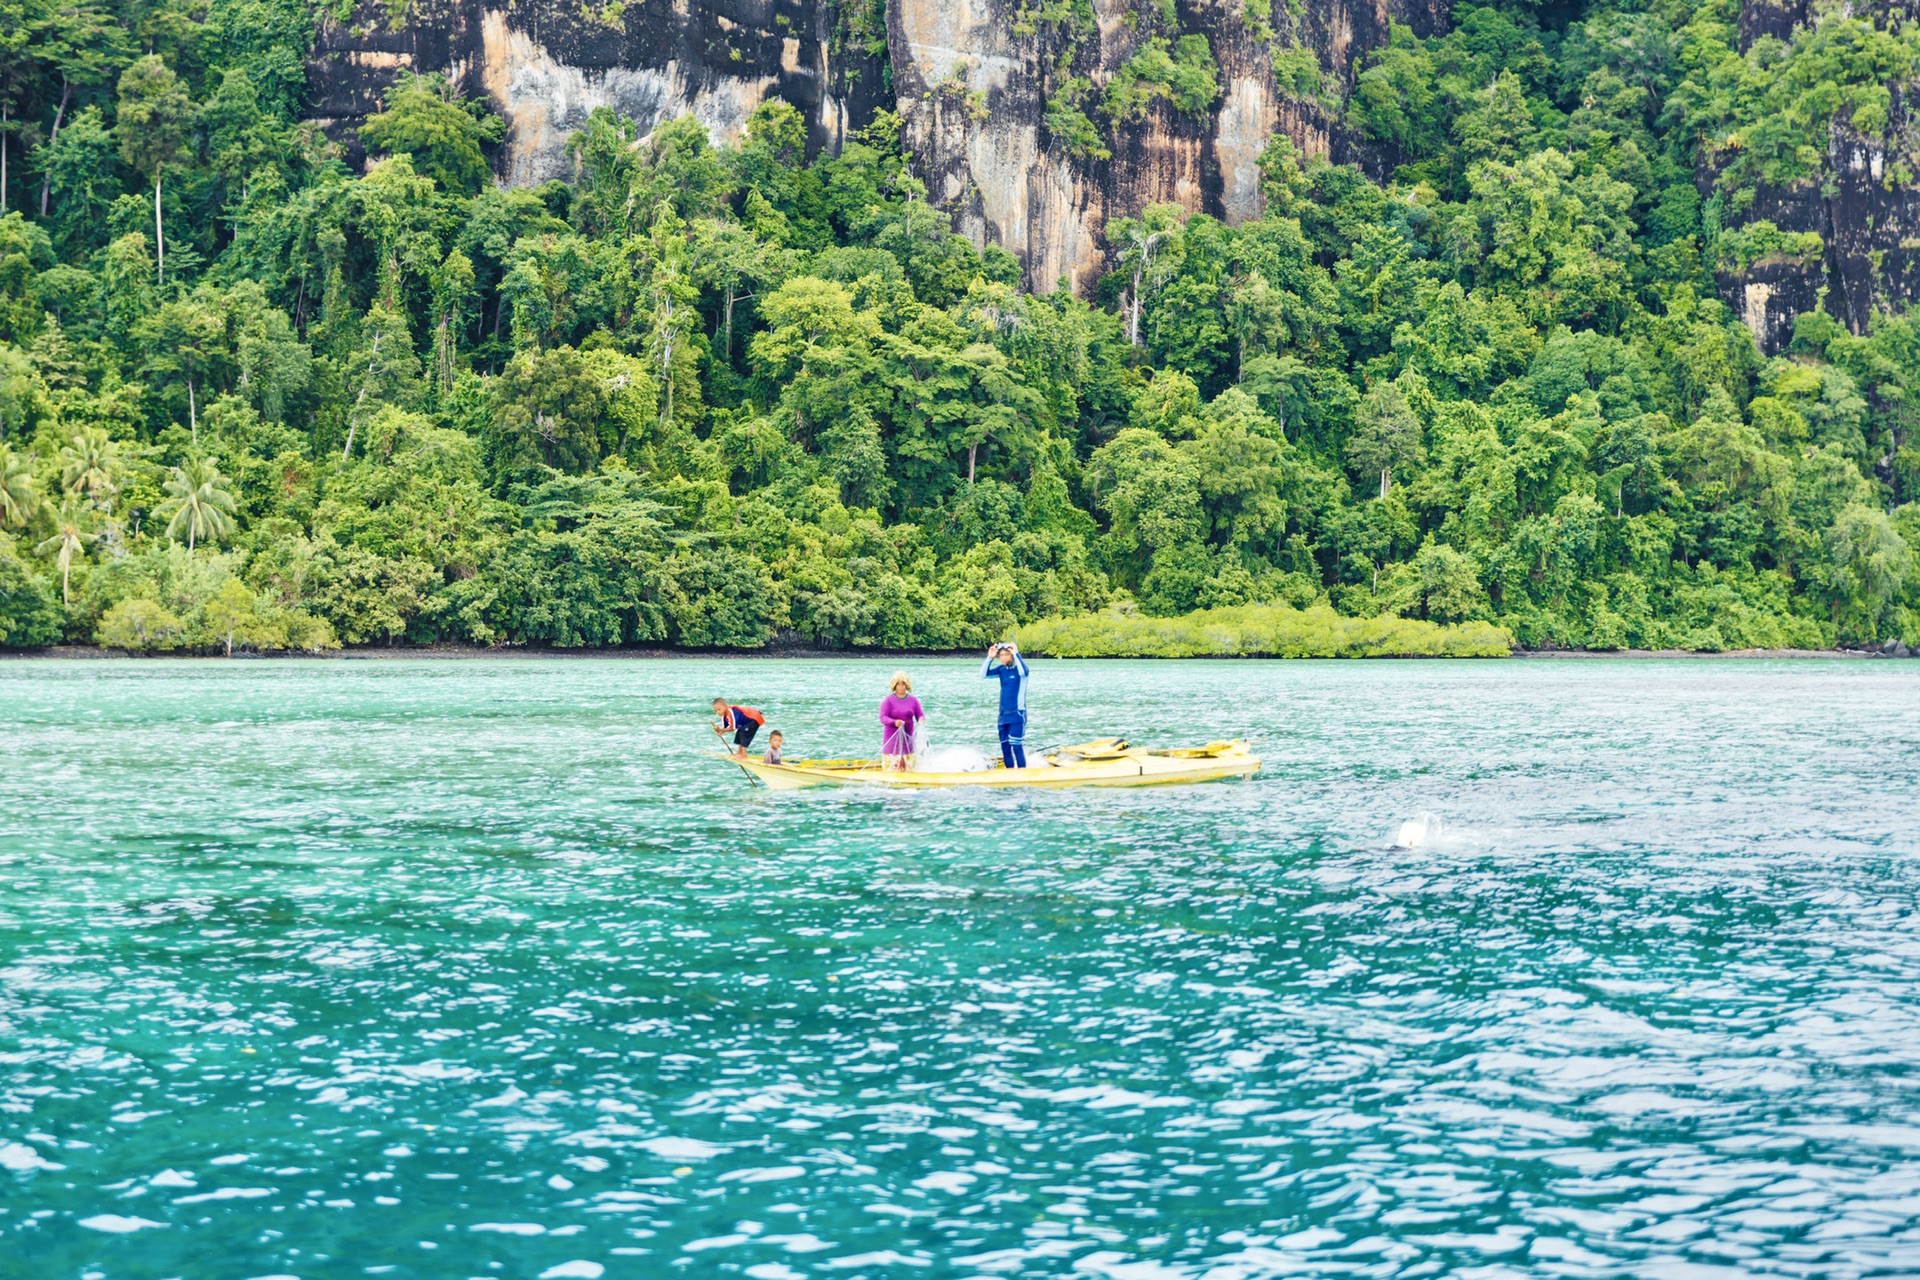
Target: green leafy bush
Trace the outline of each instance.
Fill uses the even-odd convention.
[[[195,652],[276,651],[319,651],[340,647],[332,623],[302,607],[289,607],[272,593],[253,590],[243,581],[244,553],[193,554],[171,543],[113,563],[91,575],[77,609],[87,615],[99,608],[92,638],[101,645],[137,652],[182,650]]]

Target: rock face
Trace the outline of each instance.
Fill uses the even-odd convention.
[[[856,48],[844,54],[834,8],[823,0],[618,0],[599,6],[579,0],[413,0],[396,24],[387,2],[362,0],[347,23],[324,18],[308,71],[311,111],[343,141],[354,145],[353,130],[402,71],[442,72],[463,95],[488,94],[508,122],[501,177],[516,185],[530,185],[571,172],[564,143],[597,106],[612,106],[647,130],[664,120],[692,112],[720,142],[737,138],[752,110],[771,95],[793,103],[808,120],[815,148],[839,148],[847,133],[883,104],[884,64]]]
[[[1856,333],[1865,332],[1874,313],[1920,299],[1920,188],[1891,181],[1897,165],[1920,173],[1920,146],[1915,146],[1920,119],[1915,118],[1910,88],[1893,92],[1887,134],[1894,147],[1875,145],[1839,124],[1831,129],[1822,174],[1789,187],[1759,186],[1746,221],[1768,220],[1785,232],[1816,232],[1826,244],[1824,259],[1815,267],[1785,257],[1761,258],[1742,273],[1721,272],[1718,281],[1723,297],[1749,325],[1766,354],[1777,354],[1791,339],[1794,316],[1821,306]],[[1743,0],[1740,25],[1742,52],[1763,36],[1787,40],[1796,27],[1818,19],[1811,0]],[[1894,3],[1908,11],[1908,22],[1920,17],[1920,5]],[[1702,190],[1707,190],[1713,175],[1702,173]],[[1886,9],[1884,2],[1859,9]]]
[[[1281,87],[1273,69],[1275,50],[1300,49],[1330,84],[1341,85],[1362,53],[1386,41],[1389,17],[1410,23],[1424,35],[1443,24],[1443,4],[1328,0],[1309,6],[1291,32],[1255,32],[1240,0],[1180,0],[1171,25],[1153,0],[1091,0],[1097,31],[1074,38],[1033,20],[1025,0],[892,0],[888,7],[888,42],[898,107],[931,199],[955,212],[957,228],[980,244],[993,240],[1022,259],[1032,288],[1086,287],[1102,268],[1104,222],[1165,201],[1236,222],[1260,214],[1258,158],[1272,134],[1284,130],[1306,154],[1347,158],[1348,141],[1318,97]],[[1143,122],[1114,125],[1104,160],[1078,156],[1047,127],[1047,100],[1069,72],[1100,86],[1105,83],[1154,36],[1204,35],[1218,68],[1219,97],[1205,113],[1183,113],[1166,98],[1152,103]]]
[[[1387,40],[1389,21],[1406,22],[1422,35],[1445,29],[1451,0],[1308,0],[1303,6],[1269,2],[1267,18],[1250,18],[1247,0],[1090,0],[1091,21],[1069,15],[1074,0],[884,0],[884,56],[877,55],[881,8],[872,0],[522,0],[414,0],[396,24],[389,0],[363,0],[347,22],[324,19],[308,76],[314,111],[344,142],[401,70],[444,72],[462,93],[489,95],[509,122],[501,177],[521,186],[568,174],[565,141],[595,107],[609,104],[647,128],[690,111],[722,142],[737,137],[754,107],[772,95],[794,104],[809,123],[813,147],[833,150],[882,107],[898,111],[917,173],[960,231],[980,244],[997,243],[1021,258],[1031,287],[1087,289],[1106,266],[1105,222],[1163,201],[1237,222],[1260,213],[1258,158],[1271,135],[1284,131],[1305,154],[1369,161],[1309,83],[1319,75],[1336,101],[1364,54]],[[1920,191],[1886,181],[1896,163],[1920,170],[1920,156],[1892,155],[1836,128],[1823,177],[1789,188],[1760,188],[1746,217],[1823,236],[1824,262],[1769,257],[1718,278],[1722,293],[1771,353],[1790,340],[1793,315],[1821,304],[1858,332],[1876,309],[1920,296]],[[1103,129],[1104,158],[1076,152],[1048,127],[1048,102],[1070,76],[1096,86],[1090,99],[1153,37],[1204,36],[1217,69],[1218,97],[1203,110],[1184,112],[1162,97],[1137,121]],[[1743,0],[1740,38],[1785,37],[1815,16],[1811,0]],[[1917,132],[1906,95],[1896,92],[1891,137],[1911,140]]]
[[[1855,333],[1865,333],[1874,313],[1908,304],[1920,295],[1920,201],[1911,189],[1889,187],[1883,178],[1891,160],[1885,149],[1852,137],[1837,139],[1825,184],[1815,179],[1789,188],[1761,187],[1750,216],[1771,221],[1785,231],[1817,231],[1826,243],[1824,259],[1814,268],[1785,257],[1762,258],[1743,273],[1722,272],[1717,278],[1724,298],[1750,327],[1764,352],[1775,355],[1791,341],[1794,316],[1822,306]]]
[[[1445,0],[1315,0],[1285,34],[1250,31],[1242,0],[1180,0],[1170,25],[1158,0],[1092,0],[1097,30],[1069,40],[1043,22],[1035,28],[1022,0],[886,0],[884,59],[869,54],[848,16],[856,0],[647,0],[598,8],[573,0],[520,0],[491,7],[482,0],[418,0],[396,26],[384,0],[363,0],[348,22],[325,18],[308,72],[313,113],[351,148],[355,129],[402,71],[440,72],[463,94],[488,94],[509,123],[501,177],[521,186],[568,174],[565,141],[596,106],[611,105],[647,128],[690,111],[722,142],[736,138],[754,107],[771,95],[788,100],[808,119],[813,146],[835,150],[880,107],[901,113],[904,139],[933,201],[955,214],[957,228],[982,245],[996,242],[1023,260],[1032,287],[1087,287],[1103,268],[1103,223],[1156,202],[1174,202],[1236,222],[1259,214],[1258,157],[1274,131],[1283,130],[1308,154],[1347,158],[1351,149],[1328,107],[1313,95],[1281,90],[1273,69],[1274,50],[1297,49],[1336,86],[1365,51],[1385,41],[1390,18],[1430,33],[1444,24]],[[1046,128],[1046,100],[1068,73],[1101,85],[1153,36],[1204,35],[1218,66],[1220,96],[1205,112],[1182,113],[1168,100],[1154,101],[1143,121],[1114,128],[1107,159],[1077,157]]]

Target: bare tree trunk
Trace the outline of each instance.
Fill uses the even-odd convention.
[[[164,245],[162,207],[162,175],[157,169],[154,180],[154,203],[156,234],[156,284],[164,284]]]
[[[8,126],[10,122],[10,103],[0,102],[0,214],[7,209],[8,183],[8,164],[10,153]]]
[[[973,486],[975,480],[978,443],[977,442],[969,446],[969,453],[968,482],[969,487]]]
[[[48,143],[49,147],[56,141],[63,119],[65,109],[69,102],[72,83],[63,77],[63,93],[53,121]],[[50,194],[51,174],[49,171],[43,178],[43,185],[39,205],[40,216],[44,219],[48,214]]]
[[[431,374],[438,391],[444,395],[451,387],[454,377],[458,338],[452,327],[453,311],[449,309],[438,312],[436,316],[431,362]]]
[[[662,376],[664,390],[664,407],[661,420],[663,430],[672,422],[674,388],[671,367],[674,344],[672,325],[673,309],[671,297],[664,303],[663,318]]]
[[[756,294],[751,292],[735,296],[730,285],[727,295],[725,307],[725,337],[723,345],[723,353],[726,360],[731,362],[731,337],[733,326],[733,313],[736,302],[753,299]]]
[[[1390,470],[1384,467],[1381,472],[1379,498],[1384,499],[1387,495],[1389,490],[1390,480]]]
[[[190,417],[190,430],[193,447],[197,450],[197,407],[193,382],[190,377],[187,381],[187,388],[189,395]]]
[[[1139,329],[1140,297],[1144,268],[1143,264],[1137,264],[1133,276],[1130,294],[1130,309],[1128,333],[1129,344],[1137,347],[1139,343],[1138,333]]]

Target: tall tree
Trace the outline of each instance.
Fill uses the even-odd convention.
[[[646,344],[661,391],[660,422],[663,430],[675,419],[675,394],[678,383],[694,380],[694,370],[684,345],[698,322],[694,305],[700,295],[688,278],[685,226],[669,204],[659,205],[652,233],[652,264],[647,290]]]
[[[343,462],[352,456],[358,427],[370,411],[385,403],[409,409],[419,400],[419,364],[405,313],[378,303],[368,310],[361,330],[367,342],[364,354],[356,352],[352,358],[350,385],[355,395],[348,417],[348,432],[341,455]]]
[[[434,331],[433,336],[432,377],[436,390],[443,396],[452,390],[457,366],[460,334],[465,328],[471,316],[475,295],[474,272],[471,260],[457,249],[448,253],[433,274]]]
[[[1357,429],[1347,443],[1346,454],[1351,464],[1362,473],[1377,473],[1379,480],[1379,497],[1384,499],[1389,492],[1394,468],[1415,465],[1424,458],[1421,424],[1412,407],[1403,384],[1413,375],[1409,373],[1394,381],[1383,382],[1371,391],[1361,405],[1357,417]]]
[[[165,304],[135,325],[132,336],[151,351],[144,369],[159,378],[163,393],[177,386],[185,389],[192,440],[197,448],[198,408],[209,371],[218,363],[229,363],[230,355],[226,348],[226,325],[217,308],[217,296],[204,284],[189,297]]]
[[[720,295],[715,336],[719,338],[721,361],[731,363],[734,346],[734,317],[738,304],[755,298],[762,288],[776,287],[791,268],[792,253],[761,242],[750,230],[731,220],[703,219],[694,228],[691,243],[690,263],[694,282]]]
[[[34,153],[34,161],[42,176],[42,219],[51,231],[63,257],[82,257],[106,244],[110,209],[122,190],[115,140],[98,106],[89,105],[80,109],[55,138]]]
[[[164,284],[164,230],[162,208],[163,171],[181,159],[192,122],[192,102],[180,78],[157,55],[148,55],[134,62],[122,75],[119,84],[119,114],[116,126],[122,159],[133,168],[152,179],[156,238],[156,281]]]
[[[38,53],[34,40],[37,15],[28,0],[0,0],[0,214],[8,208],[10,192],[9,165],[12,139],[19,127],[16,114],[22,98],[31,90]]]
[[[34,47],[39,57],[60,77],[60,92],[48,139],[48,146],[56,144],[75,91],[103,84],[126,59],[131,48],[124,28],[89,2],[62,5],[42,15],[34,28]],[[38,211],[43,219],[48,214],[53,172],[44,168]]]
[[[1142,307],[1146,293],[1157,286],[1165,275],[1164,252],[1177,237],[1184,212],[1178,205],[1149,205],[1139,219],[1117,218],[1107,227],[1107,241],[1116,248],[1121,267],[1131,275],[1126,305],[1128,344],[1137,347],[1141,345],[1140,330]]]

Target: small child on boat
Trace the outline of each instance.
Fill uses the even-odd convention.
[[[764,763],[771,765],[782,765],[781,751],[783,740],[783,733],[777,729],[770,732],[768,739],[768,746],[764,756]]]

